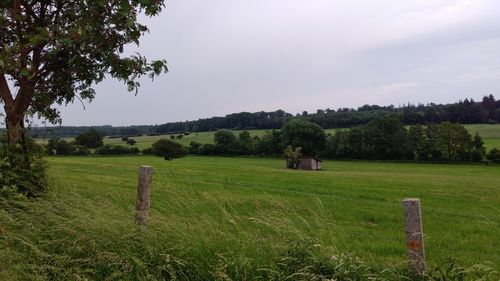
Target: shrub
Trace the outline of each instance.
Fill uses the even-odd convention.
[[[172,140],[176,138],[176,136],[174,135],[170,135],[170,139],[172,139]]]
[[[71,155],[74,149],[74,145],[63,139],[57,138],[50,138],[46,147],[46,151],[48,155]]]
[[[87,147],[79,145],[73,145],[71,155],[80,156],[87,156],[91,154],[91,152]]]
[[[128,136],[123,136],[121,139],[122,141],[127,142],[129,140]]]
[[[216,149],[215,145],[211,144],[204,144],[200,149],[199,153],[203,155],[212,155],[216,153]]]
[[[134,145],[138,142],[137,141],[133,139],[129,139],[125,142],[128,144],[133,146]]]
[[[4,196],[5,195],[12,194],[7,190],[24,194],[31,197],[36,196],[45,191],[47,187],[47,182],[46,173],[47,167],[46,163],[43,159],[43,148],[35,143],[32,139],[27,139],[27,154],[23,155],[15,155],[9,150],[4,138],[0,138],[0,195]],[[14,159],[23,157],[23,163],[27,163],[27,165],[12,166],[10,160]]]
[[[199,154],[202,146],[202,144],[195,141],[191,141],[189,146],[188,150],[190,154]]]
[[[142,154],[145,155],[153,155],[154,153],[153,149],[150,147],[151,148],[146,148],[142,150]]]
[[[49,155],[69,155],[86,156],[91,154],[90,150],[86,146],[80,145],[74,143],[68,142],[66,140],[58,138],[52,138],[54,139],[49,139],[48,143],[46,147],[46,153]]]
[[[94,129],[90,129],[89,131],[82,133],[78,136],[76,137],[75,142],[76,144],[83,145],[89,148],[97,148],[103,145],[103,134]]]
[[[182,139],[184,135],[177,135],[176,138],[178,139]]]
[[[500,149],[494,148],[492,150],[491,149],[487,155],[487,159],[494,162],[500,162]]]
[[[183,157],[187,154],[187,150],[180,144],[167,139],[161,139],[157,141],[151,146],[155,155],[162,157],[166,160],[171,160],[175,158],[179,158]]]
[[[99,147],[96,151],[95,154],[102,155],[136,155],[140,153],[139,149],[135,147],[130,148],[120,145],[108,145],[110,144]]]

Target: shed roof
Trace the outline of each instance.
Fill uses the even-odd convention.
[[[308,156],[304,156],[300,159],[313,159],[317,161],[322,162],[322,160],[316,157]]]

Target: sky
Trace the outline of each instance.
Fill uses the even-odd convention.
[[[151,30],[142,38],[140,46],[130,46],[128,52],[137,51],[151,59],[166,59],[170,72],[153,80],[143,79],[138,95],[128,92],[126,86],[119,82],[109,79],[96,86],[97,95],[95,100],[84,108],[79,101],[61,109],[63,125],[119,125],[158,124],[174,121],[192,120],[244,111],[252,112],[282,109],[293,114],[306,110],[313,113],[318,109],[349,107],[356,108],[365,104],[398,105],[409,103],[448,103],[469,97],[479,100],[486,94],[500,95],[500,0],[428,0],[424,1],[378,0],[168,0],[166,9],[156,18],[141,17]]]

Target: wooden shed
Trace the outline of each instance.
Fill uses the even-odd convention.
[[[321,160],[315,157],[302,157],[300,160],[298,168],[304,170],[320,170],[321,168]]]

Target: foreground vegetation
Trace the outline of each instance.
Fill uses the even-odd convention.
[[[453,258],[466,267],[479,263],[486,266],[474,267],[468,271],[488,271],[487,266],[499,271],[500,193],[500,167],[473,165],[397,164],[368,162],[325,162],[322,172],[304,172],[284,169],[284,161],[280,159],[193,157],[169,161],[154,157],[50,157],[50,190],[43,198],[32,201],[10,199],[8,203],[0,200],[0,280],[80,280],[84,279],[131,280],[143,279],[196,280],[319,280],[336,275],[339,280],[368,280],[372,275],[394,280],[400,275],[408,275],[404,261],[406,257],[401,201],[405,196],[422,198],[427,257],[430,268],[440,267],[445,272],[449,265],[441,265],[446,259]],[[133,222],[137,166],[151,163],[155,168],[150,227],[147,232],[136,231]],[[488,280],[498,280],[498,275],[490,274]],[[469,275],[465,280],[477,280],[477,275]],[[456,274],[462,269],[456,268],[450,274]],[[453,280],[449,277],[440,280]]]

